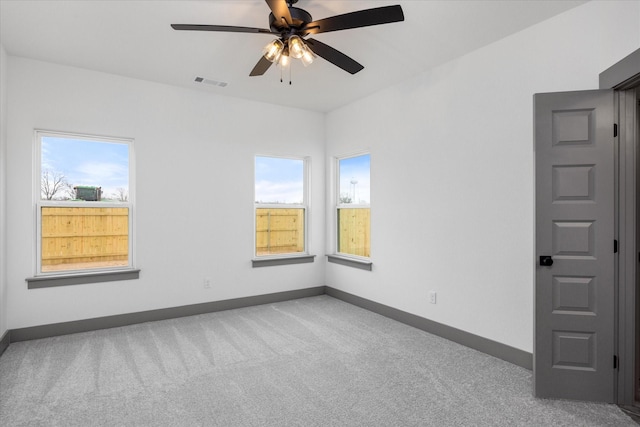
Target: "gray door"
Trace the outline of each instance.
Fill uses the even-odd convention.
[[[607,402],[614,402],[615,371],[614,366],[614,218],[615,208],[613,90],[538,94],[534,95],[535,117],[536,231],[535,339],[534,346],[534,387],[536,396]]]

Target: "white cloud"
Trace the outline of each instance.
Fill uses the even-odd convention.
[[[69,179],[72,185],[82,185],[99,186],[104,188],[109,187],[117,188],[118,187],[128,187],[128,169],[126,165],[114,163],[92,162],[87,162],[79,165],[73,170],[73,174],[70,174]]]
[[[303,203],[303,190],[302,185],[299,181],[279,182],[277,183],[264,180],[256,182],[255,190],[255,201],[263,203]]]

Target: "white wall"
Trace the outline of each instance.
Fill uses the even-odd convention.
[[[598,88],[598,74],[640,46],[640,2],[591,2],[362,100],[327,114],[327,156],[335,156],[361,149],[370,149],[372,169],[372,224],[371,251],[374,271],[367,272],[333,264],[327,266],[327,285],[530,352],[532,348],[534,255],[533,128],[532,94]],[[437,305],[428,304],[428,292],[432,290],[438,293]],[[331,239],[335,229],[329,227],[327,239]],[[326,215],[334,216],[330,206]]]
[[[7,199],[11,201],[7,214],[9,329],[292,290],[324,285],[324,260],[321,256],[312,264],[252,268],[253,241],[253,167],[255,154],[311,156],[311,254],[324,255],[324,115],[258,103],[10,56],[8,70],[9,98],[7,164],[8,178]],[[25,279],[34,275],[35,242],[33,192],[33,136],[35,128],[121,137],[135,138],[136,169],[135,252],[141,273],[139,280],[28,290]],[[204,276],[212,278],[212,290],[203,289]],[[273,124],[280,124],[287,132],[273,130]]]
[[[7,62],[8,58],[4,48],[0,43],[0,339],[8,329],[7,316],[7,299],[6,294],[7,290],[6,261],[5,257],[6,251],[6,192],[5,188],[6,176],[6,131],[7,101]]]

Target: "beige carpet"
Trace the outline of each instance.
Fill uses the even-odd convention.
[[[426,333],[327,296],[311,298],[152,323],[12,344],[0,359],[0,426],[563,426],[638,426],[615,405],[533,399],[530,371]]]

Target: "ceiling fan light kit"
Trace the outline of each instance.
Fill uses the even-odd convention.
[[[170,26],[176,30],[255,33],[277,35],[278,37],[264,47],[262,56],[249,75],[256,76],[263,75],[270,67],[274,63],[285,69],[290,63],[290,58],[300,59],[305,67],[312,63],[316,55],[324,59],[351,74],[355,74],[365,67],[343,53],[317,40],[310,38],[305,39],[308,35],[383,24],[404,21],[404,16],[401,6],[397,5],[380,7],[353,12],[313,21],[311,15],[304,10],[292,6],[299,0],[265,0],[271,11],[269,18],[269,29],[247,27],[212,25],[174,24]]]
[[[313,53],[300,37],[296,35],[291,35],[288,40],[275,39],[264,47],[263,52],[263,57],[272,63],[275,63],[283,67],[290,65],[289,58],[300,59],[302,63],[305,67],[311,64],[316,56]]]

